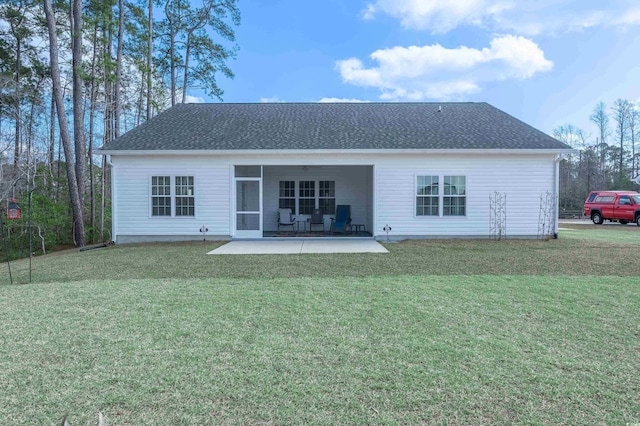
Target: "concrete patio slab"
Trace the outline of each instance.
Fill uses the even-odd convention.
[[[386,249],[375,240],[280,240],[276,241],[270,240],[268,241],[232,241],[224,245],[207,253],[216,255],[229,254],[299,254],[322,253],[389,253]]]
[[[301,253],[388,253],[388,250],[376,241],[374,240],[306,240],[302,246]]]
[[[285,240],[281,241],[231,241],[206,254],[299,254],[301,250],[302,241],[288,241]]]

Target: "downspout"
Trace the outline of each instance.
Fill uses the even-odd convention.
[[[554,238],[557,239],[558,237],[559,226],[558,222],[559,210],[559,190],[560,186],[559,182],[560,172],[559,174],[560,168],[560,163],[563,158],[563,154],[557,154],[555,160],[555,190],[554,188],[555,195],[555,213]]]
[[[117,229],[116,222],[116,213],[117,199],[115,179],[115,167],[112,161],[111,155],[105,155],[105,161],[111,168],[111,209],[112,221],[111,240],[115,243],[117,238],[116,233]]]

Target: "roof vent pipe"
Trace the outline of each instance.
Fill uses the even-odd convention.
[[[442,108],[441,105],[439,105],[438,110],[438,112],[442,112]]]

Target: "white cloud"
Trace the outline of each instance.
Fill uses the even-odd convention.
[[[494,31],[509,32],[526,35],[536,35],[546,33],[565,33],[599,26],[610,27],[640,25],[640,9],[628,0],[609,0],[605,2],[592,0],[546,0],[526,1],[504,0],[457,0],[453,1],[431,0],[375,0],[362,11],[362,18],[371,20],[381,15],[388,15],[400,21],[405,28],[430,31],[432,33],[445,33],[461,26],[476,26],[489,28]]]
[[[260,98],[260,103],[278,103],[285,102],[276,96],[274,97],[264,97]]]
[[[367,103],[371,101],[351,98],[345,98],[327,97],[323,97],[317,102],[322,103]]]
[[[202,97],[198,97],[190,95],[187,94],[185,97],[185,103],[190,103],[188,104],[197,103],[205,103],[205,99]]]
[[[344,82],[358,86],[378,88],[381,92],[381,99],[393,100],[453,99],[481,91],[481,83],[514,79],[529,79],[537,73],[551,70],[554,64],[544,57],[544,52],[532,41],[524,37],[508,35],[494,38],[488,47],[477,49],[461,46],[450,50],[438,44],[423,46],[395,47],[377,50],[369,57],[379,65],[368,69],[359,58],[351,58],[336,62],[336,68],[340,73]]]
[[[618,25],[636,25],[640,24],[640,7],[635,9],[629,10],[624,13],[620,16],[613,22]]]
[[[503,0],[457,0],[453,1],[431,0],[377,0],[373,3],[368,4],[362,14],[365,19],[374,19],[377,14],[387,14],[400,20],[403,27],[423,30],[427,29],[434,33],[444,33],[464,24],[478,25],[491,16],[511,7]]]

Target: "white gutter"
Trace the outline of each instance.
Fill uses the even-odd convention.
[[[282,150],[270,149],[228,150],[152,150],[95,150],[96,155],[147,156],[174,156],[178,155],[189,156],[216,155],[309,155],[343,155],[354,154],[358,155],[399,154],[429,154],[436,155],[440,154],[473,155],[511,155],[515,154],[548,155],[564,155],[576,153],[576,150],[566,149],[299,149],[295,150],[286,149]]]

